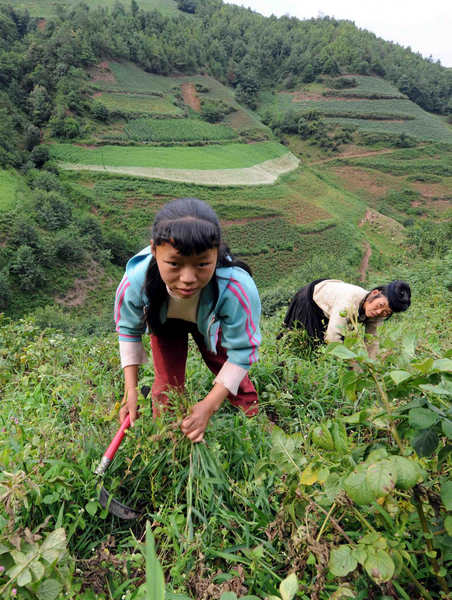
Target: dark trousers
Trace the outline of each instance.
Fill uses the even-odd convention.
[[[186,362],[188,351],[188,334],[191,334],[208,368],[216,375],[227,360],[226,350],[221,346],[221,330],[218,340],[215,354],[207,349],[202,335],[198,330],[195,324],[177,319],[168,319],[158,335],[151,334],[151,344],[155,375],[152,387],[153,413],[155,418],[159,411],[159,405],[168,406],[168,399],[166,392],[172,387],[183,393],[184,388]],[[247,374],[240,384],[237,395],[228,394],[228,398],[231,404],[242,409],[248,417],[258,414],[258,399],[256,390]]]

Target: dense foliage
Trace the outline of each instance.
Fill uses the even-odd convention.
[[[300,21],[294,18],[267,18],[235,6],[225,5],[219,0],[200,0],[189,4],[194,17],[181,11],[177,16],[165,16],[157,11],[146,12],[135,5],[127,9],[117,2],[111,11],[103,8],[91,10],[86,3],[66,10],[59,7],[57,16],[41,26],[25,12],[17,11],[10,5],[0,5],[2,35],[0,43],[0,109],[8,110],[9,116],[2,120],[2,164],[20,164],[23,160],[13,141],[19,134],[24,138],[30,125],[41,127],[50,120],[56,134],[71,138],[77,135],[77,119],[92,109],[96,115],[96,107],[84,93],[86,83],[83,69],[105,58],[126,59],[138,64],[148,71],[165,75],[176,72],[189,73],[205,71],[236,88],[237,98],[252,108],[256,107],[256,94],[261,87],[313,81],[317,75],[338,75],[340,71],[383,76],[394,84],[412,100],[427,110],[445,113],[450,109],[452,78],[450,71],[395,44],[386,42],[346,21],[338,21],[328,18]]]

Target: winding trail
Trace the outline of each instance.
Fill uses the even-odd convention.
[[[370,257],[372,253],[370,245],[366,240],[364,243],[365,251],[362,259],[361,262],[359,270],[360,274],[360,282],[364,282],[366,278],[369,261]]]
[[[278,158],[271,159],[247,168],[201,170],[187,169],[178,169],[155,167],[128,167],[101,165],[88,165],[60,162],[59,167],[66,170],[107,172],[154,179],[158,179],[205,185],[219,185],[223,186],[242,185],[267,185],[274,184],[280,175],[293,171],[298,167],[300,161],[290,152]]]

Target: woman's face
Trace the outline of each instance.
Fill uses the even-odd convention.
[[[389,317],[392,313],[387,297],[382,294],[377,290],[373,290],[369,295],[367,299],[364,304],[364,309],[366,317],[370,318]]]
[[[199,254],[195,254],[188,256],[183,255],[169,243],[165,243],[155,246],[151,240],[151,247],[152,253],[156,260],[159,271],[162,279],[167,286],[171,293],[180,298],[187,298],[197,293],[206,286],[214,274],[216,266],[218,254],[218,248],[213,248],[209,249]]]

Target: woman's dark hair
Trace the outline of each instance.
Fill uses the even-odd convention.
[[[386,285],[376,287],[370,291],[377,290],[388,299],[389,306],[393,313],[406,311],[409,307],[411,302],[411,290],[409,284],[400,280],[395,280]]]
[[[217,267],[226,266],[239,266],[251,274],[250,268],[244,262],[234,259],[228,247],[222,240],[220,223],[215,211],[205,202],[196,198],[181,198],[172,201],[162,207],[155,218],[152,230],[152,240],[155,247],[164,243],[169,243],[184,256],[201,253],[213,248],[218,248]],[[146,318],[149,329],[156,334],[161,326],[160,317],[160,308],[167,298],[167,292],[165,284],[161,278],[156,259],[152,257],[145,277],[144,290],[153,310],[148,310]],[[216,294],[215,303],[218,296],[218,287],[216,287]]]

